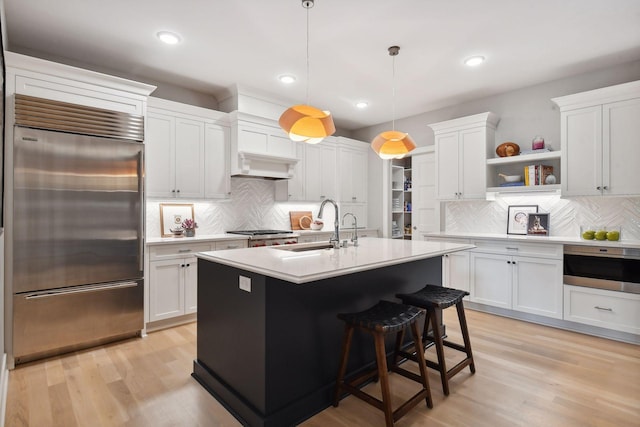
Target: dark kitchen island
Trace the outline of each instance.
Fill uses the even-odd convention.
[[[426,283],[441,284],[441,258],[444,254],[469,249],[474,246],[447,243],[368,238],[361,239],[360,246],[335,249],[296,250],[309,248],[307,244],[207,252],[198,254],[197,358],[194,362],[193,377],[198,381],[244,424],[252,426],[286,426],[298,424],[330,405],[339,362],[343,325],[336,317],[337,313],[363,310],[383,299],[396,301],[395,293],[416,291]],[[356,334],[347,373],[352,374],[374,364],[375,356],[372,345],[362,334]],[[388,341],[388,352],[394,343]]]

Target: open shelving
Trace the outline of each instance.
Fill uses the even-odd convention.
[[[560,179],[561,173],[560,169],[561,155],[561,151],[549,151],[540,153],[517,155],[519,156],[502,157],[487,159],[487,192],[530,192],[553,191],[559,190],[561,186]],[[524,177],[524,167],[538,164],[543,164],[553,166],[553,174],[556,178],[556,184],[548,185],[508,186],[499,186],[503,182],[498,174],[513,175],[520,175]]]

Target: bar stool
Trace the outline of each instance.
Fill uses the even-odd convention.
[[[361,312],[338,314],[338,318],[345,322],[345,331],[343,339],[341,359],[335,391],[334,406],[337,407],[343,390],[361,399],[384,412],[387,427],[391,426],[424,398],[428,408],[433,407],[426,366],[423,352],[419,351],[422,346],[417,321],[426,311],[416,307],[387,301],[381,301],[372,307]],[[395,352],[400,350],[405,329],[411,328],[420,372],[420,376],[399,367],[395,353],[390,370],[422,384],[422,389],[393,412],[391,404],[385,345],[385,334],[396,332],[396,339]],[[373,335],[375,345],[377,368],[371,369],[348,382],[344,379],[354,330],[356,328]],[[360,390],[361,384],[377,375],[380,381],[382,394],[382,401]]]
[[[400,294],[396,295],[403,303],[426,309],[427,313],[423,333],[423,345],[425,349],[433,342],[435,345],[438,363],[426,359],[426,365],[440,372],[443,391],[445,395],[449,395],[449,380],[467,366],[469,366],[472,374],[475,373],[475,367],[464,310],[463,298],[470,294],[466,291],[432,285],[426,285],[423,289],[411,294]],[[454,305],[456,307],[464,344],[462,345],[443,339],[436,315],[436,309],[444,309]],[[444,346],[466,353],[466,357],[460,362],[447,371],[444,353]],[[401,355],[416,361],[415,355],[400,350]],[[433,336],[428,335],[428,328],[431,323]]]

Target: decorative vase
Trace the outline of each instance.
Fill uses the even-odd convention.
[[[195,229],[185,229],[184,232],[185,237],[194,237],[195,235]]]

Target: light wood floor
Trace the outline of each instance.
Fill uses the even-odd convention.
[[[444,398],[436,371],[429,370],[434,406],[431,411],[421,404],[396,423],[397,427],[420,426],[581,426],[640,426],[640,347],[466,310],[477,371],[473,376],[467,369],[452,379],[450,396]],[[7,403],[6,426],[236,426],[241,425],[190,376],[196,351],[196,324],[191,324],[149,334],[148,338],[132,340],[24,365],[11,371]],[[385,426],[381,412],[350,395],[342,400],[338,408],[330,407],[303,423],[304,427],[351,426]],[[393,398],[400,400],[414,393],[417,384],[391,373]],[[450,339],[459,339],[454,309],[444,311]],[[366,391],[376,394],[377,384],[369,384]],[[451,349],[447,357],[457,358],[456,353]]]

